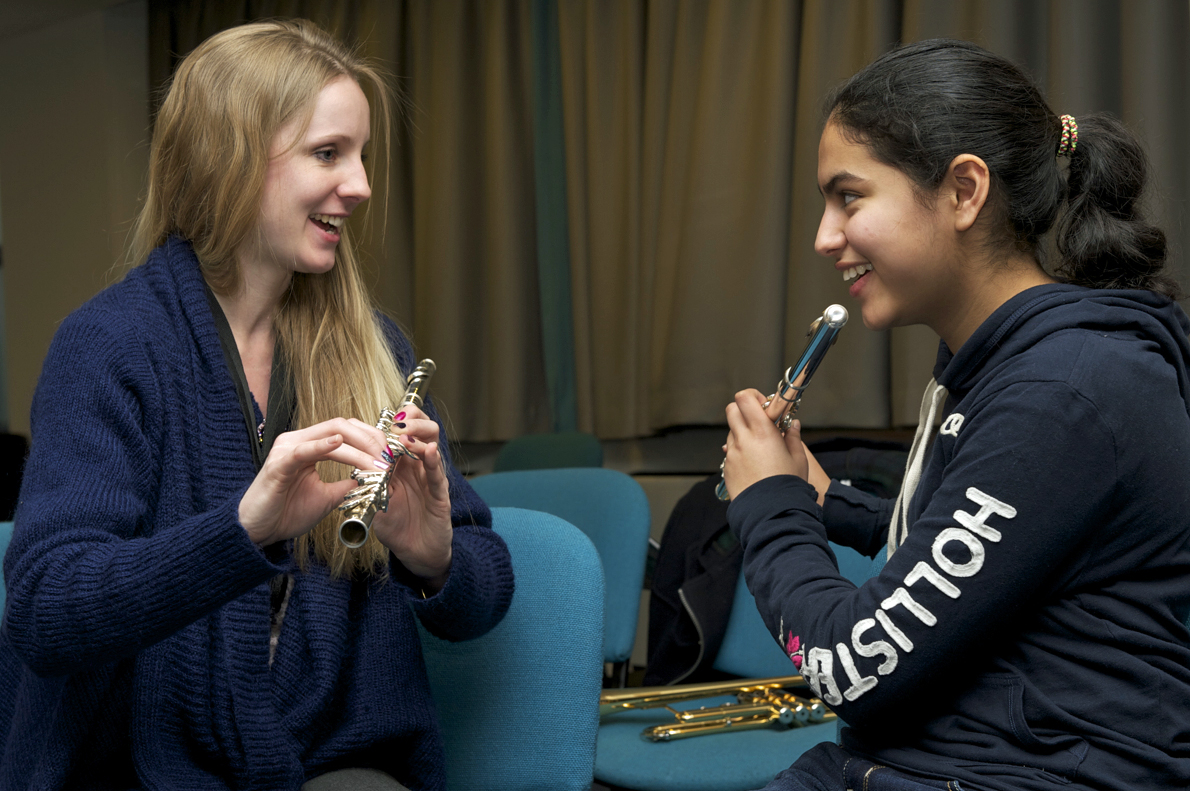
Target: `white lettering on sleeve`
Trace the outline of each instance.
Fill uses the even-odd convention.
[[[836,650],[839,654],[840,662],[851,685],[848,689],[843,692],[843,696],[849,701],[853,701],[876,686],[878,682],[876,676],[861,676],[846,644],[841,642],[836,645]]]
[[[888,675],[896,668],[898,656],[895,649],[887,641],[877,640],[867,644],[861,643],[861,638],[864,632],[876,625],[876,621],[870,618],[861,620],[855,624],[852,633],[852,644],[856,653],[864,657],[872,658],[883,655],[884,660],[877,668],[877,674],[882,675]]]
[[[957,437],[959,430],[964,422],[964,415],[957,413],[952,413],[944,422],[939,431],[939,435],[947,435]]]
[[[977,573],[983,566],[985,557],[985,551],[983,545],[975,535],[965,529],[952,527],[941,531],[934,540],[932,548],[932,557],[941,569],[952,576],[961,577],[970,577]],[[972,559],[963,564],[954,563],[942,553],[943,546],[952,541],[958,541],[968,547]]]
[[[890,596],[881,603],[882,610],[890,610],[899,604],[907,609],[924,624],[928,626],[935,626],[938,620],[930,611],[913,599],[906,588],[898,587]]]
[[[875,618],[903,651],[909,653],[913,651],[914,646],[911,640],[898,628],[893,623],[890,617],[882,610],[875,611]]]
[[[960,589],[941,576],[934,568],[924,561],[919,561],[904,580],[906,585],[911,586],[919,579],[925,579],[932,584],[945,595],[953,599],[958,599],[961,593]]]
[[[966,496],[980,507],[979,511],[973,515],[957,509],[953,515],[956,521],[961,525],[984,539],[994,542],[999,542],[1002,534],[997,530],[986,525],[987,518],[994,513],[1005,518],[1014,518],[1017,512],[1015,508],[992,497],[974,487],[969,487],[966,491]]]
[[[833,677],[833,653],[827,649],[816,647],[809,650],[806,657],[806,666],[803,670],[803,675],[819,697],[829,705],[839,705],[843,699],[838,686]]]

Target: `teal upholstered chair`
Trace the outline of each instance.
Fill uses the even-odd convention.
[[[540,789],[584,791],[591,785],[602,673],[602,623],[603,584],[599,557],[589,539],[578,529],[553,515],[511,508],[494,508],[494,528],[508,544],[516,577],[516,591],[508,614],[491,632],[477,639],[453,644],[421,632],[432,690],[444,735],[448,788],[500,791]]]
[[[506,442],[499,450],[493,466],[493,471],[500,472],[519,470],[580,467],[601,467],[603,463],[603,449],[601,443],[594,435],[583,432],[562,432],[522,435]]]
[[[833,722],[790,729],[767,729],[719,733],[664,743],[648,741],[641,736],[643,728],[673,720],[671,714],[663,709],[620,712],[605,719],[598,731],[595,777],[601,784],[645,791],[745,791],[762,787],[794,762],[802,752],[823,741],[837,739],[837,725]],[[797,671],[764,624],[741,574],[735,593],[731,615],[714,668],[746,679],[794,675]],[[877,572],[883,564],[883,555],[875,562],[850,549],[832,544],[842,573],[858,585]],[[733,699],[724,696],[674,706],[680,709],[728,702]]]
[[[469,482],[491,507],[508,506],[552,513],[575,525],[591,539],[602,562],[605,580],[603,661],[623,666],[630,659],[635,639],[647,556],[650,515],[647,497],[638,483],[625,473],[603,468],[565,468],[514,471],[478,476]]]
[[[8,521],[6,522],[0,522],[0,561],[2,561],[11,540],[13,528],[13,522]],[[2,614],[6,600],[6,585],[4,584],[3,577],[2,563],[0,563],[0,612]]]

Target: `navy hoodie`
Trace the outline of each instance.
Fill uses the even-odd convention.
[[[1190,786],[1190,634],[1184,625],[1190,608],[1190,436],[1187,316],[1170,300],[1147,291],[1094,291],[1066,284],[1032,287],[1000,307],[953,356],[943,343],[934,376],[949,391],[942,422],[909,510],[910,533],[877,576],[858,588],[839,574],[827,538],[874,556],[886,539],[892,504],[833,482],[820,510],[812,486],[790,475],[760,480],[736,497],[727,514],[744,547],[746,579],[767,625],[813,688],[850,726],[841,733],[845,750],[915,774],[951,779],[973,789],[1152,789]]]

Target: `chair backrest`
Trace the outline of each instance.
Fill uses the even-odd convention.
[[[770,633],[759,614],[754,598],[748,589],[742,572],[738,580],[730,616],[722,644],[713,664],[715,669],[741,677],[760,678],[791,675],[797,672],[777,642],[776,636]],[[875,562],[850,548],[831,543],[841,573],[858,586],[877,573],[883,565],[883,551]]]
[[[506,442],[498,452],[493,468],[495,472],[552,468],[583,467],[601,467],[603,463],[603,449],[601,443],[594,435],[583,432],[572,431],[543,434],[522,435]]]
[[[625,473],[603,468],[567,468],[502,472],[476,477],[469,482],[489,505],[523,508],[550,513],[575,525],[591,539],[603,564],[605,583],[604,614],[604,662],[626,662],[630,657],[635,639],[647,556],[650,515],[647,497],[638,483]]]
[[[440,640],[420,630],[432,690],[444,735],[449,789],[524,789],[587,789],[592,782],[600,687],[603,673],[601,656],[603,583],[599,558],[591,542],[575,527],[552,515],[510,508],[495,508],[494,528],[509,546],[517,585],[510,609],[502,621],[485,636],[456,644]]]
[[[13,529],[13,521],[7,521],[5,522],[0,522],[0,612],[2,614],[6,600],[6,585],[3,579],[3,570],[2,561],[11,540]]]

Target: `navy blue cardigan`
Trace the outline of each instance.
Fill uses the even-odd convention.
[[[398,567],[389,580],[332,580],[323,566],[296,573],[284,546],[258,549],[238,522],[238,503],[255,474],[240,407],[189,243],[172,238],[118,284],[95,297],[63,322],[46,359],[32,410],[32,444],[4,569],[8,595],[0,641],[0,788],[44,788],[295,789],[308,778],[342,766],[376,767],[416,789],[444,788],[443,753],[413,613],[436,635],[454,640],[482,635],[500,620],[512,598],[513,576],[507,549],[490,527],[490,511],[448,461],[455,529],[451,572],[443,591],[424,601]],[[291,570],[296,575],[274,662],[269,666],[270,578]],[[407,340],[392,326],[388,327],[401,368],[411,370],[415,360]]]

